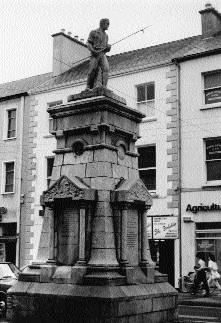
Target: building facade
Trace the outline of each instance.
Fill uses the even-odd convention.
[[[153,205],[148,214],[148,232],[152,257],[160,271],[168,274],[170,283],[177,286],[179,276],[187,273],[194,267],[196,251],[213,250],[221,266],[219,230],[221,230],[219,218],[221,203],[218,198],[220,181],[220,152],[219,109],[220,81],[221,41],[220,37],[221,25],[220,15],[212,6],[208,6],[200,12],[202,20],[202,35],[115,55],[109,57],[110,69],[108,88],[117,94],[125,98],[129,107],[138,109],[146,115],[140,127],[140,137],[137,143],[139,158],[138,165],[141,177],[153,197]],[[18,182],[20,189],[13,197],[18,199],[17,204],[21,202],[19,222],[20,231],[20,265],[23,266],[36,258],[42,224],[43,211],[40,202],[41,193],[48,188],[52,174],[54,150],[56,149],[56,141],[51,132],[51,120],[47,111],[48,107],[67,103],[68,96],[85,90],[89,53],[84,43],[62,31],[53,35],[53,72],[43,81],[29,88],[28,95],[24,101],[23,116],[20,120],[23,125],[23,141],[18,141],[23,153],[20,157],[20,175]],[[2,161],[5,167],[16,158],[7,153],[9,157]],[[127,178],[128,174],[124,169],[122,177]],[[84,177],[79,167],[79,176]]]

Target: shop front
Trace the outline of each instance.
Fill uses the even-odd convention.
[[[11,262],[15,264],[16,264],[16,254],[17,234],[17,223],[15,222],[11,222],[7,223],[2,220],[3,216],[7,214],[8,210],[4,207],[0,207],[0,262]]]
[[[178,220],[176,216],[152,216],[148,218],[148,233],[150,249],[152,259],[156,264],[156,269],[160,272],[168,275],[168,280],[171,285],[175,285],[174,277],[175,267],[174,269],[175,263],[175,241],[178,237]]]
[[[185,199],[186,203],[184,205],[182,220],[182,253],[181,253],[183,272],[184,275],[191,271],[196,263],[196,253],[201,251],[204,255],[207,262],[208,258],[208,254],[213,254],[217,262],[219,269],[221,269],[221,205],[218,198],[219,192],[209,191],[202,194],[185,194],[189,197]]]

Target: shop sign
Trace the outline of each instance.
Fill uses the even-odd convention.
[[[153,217],[152,222],[153,220],[153,239],[174,239],[178,238],[178,224],[177,217],[175,216],[162,217],[164,216],[160,217]]]
[[[212,89],[214,90],[210,90],[205,93],[205,103],[207,104],[211,104],[219,102],[221,102],[221,89]]]
[[[0,215],[3,214],[7,213],[7,208],[3,207],[0,207]]]
[[[186,208],[186,212],[191,212],[195,214],[199,212],[204,212],[217,211],[221,211],[221,205],[213,203],[209,205],[203,205],[203,203],[200,203],[200,205],[194,205],[188,204]]]

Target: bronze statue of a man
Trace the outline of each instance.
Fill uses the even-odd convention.
[[[108,36],[105,30],[107,30],[109,26],[109,19],[105,18],[100,20],[100,27],[97,29],[90,32],[87,42],[87,46],[91,53],[91,56],[89,68],[87,82],[87,89],[92,89],[96,87],[106,87],[107,85],[108,78],[109,66],[107,58],[105,54],[110,51],[111,47],[108,43]]]

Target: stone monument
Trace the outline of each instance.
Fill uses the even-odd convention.
[[[49,108],[48,111],[53,119],[53,133],[57,140],[57,146],[51,181],[49,189],[42,194],[41,201],[44,212],[43,224],[37,260],[30,265],[20,276],[17,284],[8,291],[8,314],[13,322],[60,322],[64,323],[99,322],[105,323],[138,322],[171,322],[175,319],[177,294],[176,290],[168,284],[167,277],[156,272],[150,254],[146,226],[146,215],[152,203],[151,197],[144,184],[139,178],[135,143],[139,135],[139,125],[143,116],[139,111],[127,107],[124,101],[109,90],[103,88],[87,91],[70,97],[68,104]]]
[[[176,315],[177,291],[168,284],[166,275],[162,275],[154,270],[154,265],[151,259],[147,235],[147,213],[152,203],[151,196],[139,176],[138,167],[138,156],[135,149],[135,143],[139,136],[139,124],[144,116],[136,110],[127,107],[125,100],[106,88],[107,80],[106,69],[102,70],[104,74],[102,86],[97,86],[95,67],[106,60],[103,51],[100,57],[92,58],[86,90],[68,98],[68,104],[48,108],[48,112],[53,119],[53,128],[51,132],[56,137],[57,146],[49,190],[42,193],[41,204],[44,210],[44,217],[37,259],[20,274],[18,283],[8,291],[8,315],[13,323],[62,323],[143,323],[173,322]],[[96,39],[95,43],[109,49],[105,32],[110,22],[104,18],[100,23],[100,29],[92,32],[89,37],[90,47],[93,43],[91,39]]]

